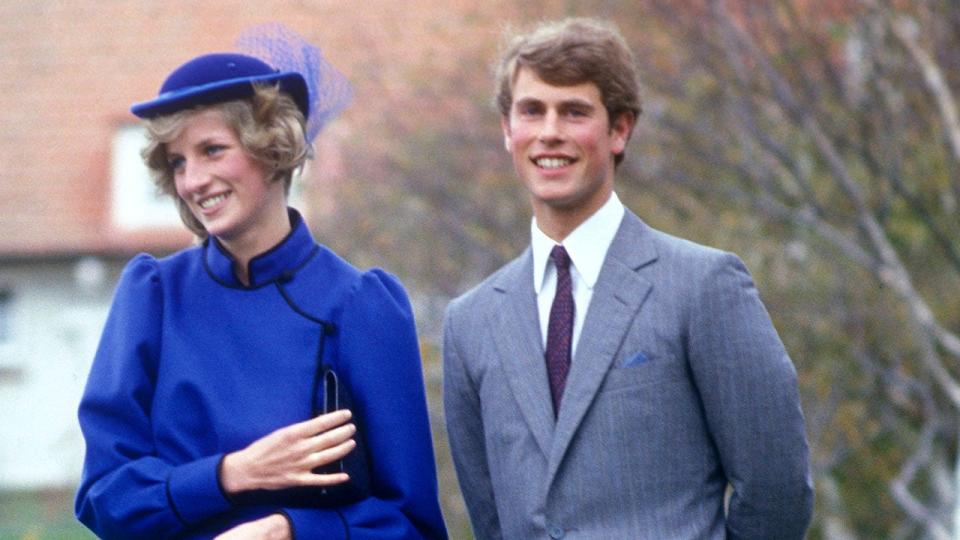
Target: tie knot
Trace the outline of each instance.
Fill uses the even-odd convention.
[[[566,250],[562,245],[556,245],[552,248],[550,256],[558,270],[565,270],[569,267],[570,259]]]

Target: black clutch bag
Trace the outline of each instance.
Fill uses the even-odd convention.
[[[341,459],[328,465],[319,467],[313,471],[318,474],[347,473],[350,478],[346,483],[320,488],[320,496],[324,501],[324,506],[335,506],[354,502],[369,496],[369,465],[367,460],[366,449],[362,435],[361,420],[355,413],[352,419],[357,428],[353,438],[356,444],[353,450]],[[342,385],[336,371],[329,364],[321,367],[319,376],[323,394],[322,407],[317,414],[324,414],[343,409],[354,411],[350,392],[346,386]]]

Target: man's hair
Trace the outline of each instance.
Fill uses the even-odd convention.
[[[638,88],[638,73],[632,52],[618,29],[612,23],[586,18],[571,18],[560,21],[541,24],[528,33],[514,36],[506,45],[495,73],[496,104],[503,117],[509,117],[513,99],[512,92],[520,68],[528,68],[546,83],[557,86],[571,86],[589,82],[597,85],[611,125],[623,114],[629,112],[637,119],[642,111]],[[623,159],[623,153],[614,157],[617,164]]]
[[[167,144],[180,135],[188,119],[202,110],[218,110],[225,121],[236,133],[244,150],[256,161],[264,165],[271,174],[267,182],[284,182],[284,188],[288,192],[295,171],[301,167],[310,156],[311,148],[306,139],[303,114],[289,95],[280,92],[276,86],[257,86],[251,98],[230,101],[179,111],[169,115],[153,118],[145,122],[148,143],[141,154],[150,172],[151,179],[161,192],[170,195],[174,200],[181,218],[187,228],[201,238],[208,236],[207,231],[193,215],[186,203],[177,196],[173,170],[167,156]]]

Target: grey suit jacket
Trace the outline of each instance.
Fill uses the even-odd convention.
[[[457,474],[477,538],[533,539],[542,538],[634,539],[803,538],[812,510],[812,483],[795,370],[741,261],[736,256],[654,231],[628,210],[605,259],[589,306],[556,421],[552,410],[532,279],[532,258],[530,249],[448,306],[444,327],[444,398],[447,427]],[[724,502],[727,485],[733,486],[727,511]]]

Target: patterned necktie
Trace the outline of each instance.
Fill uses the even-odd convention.
[[[557,244],[552,250],[550,255],[557,270],[557,279],[556,290],[550,312],[547,336],[546,355],[546,363],[555,415],[558,414],[560,404],[571,362],[571,347],[574,316],[574,302],[572,294],[572,284],[569,265],[570,259],[564,247]]]

